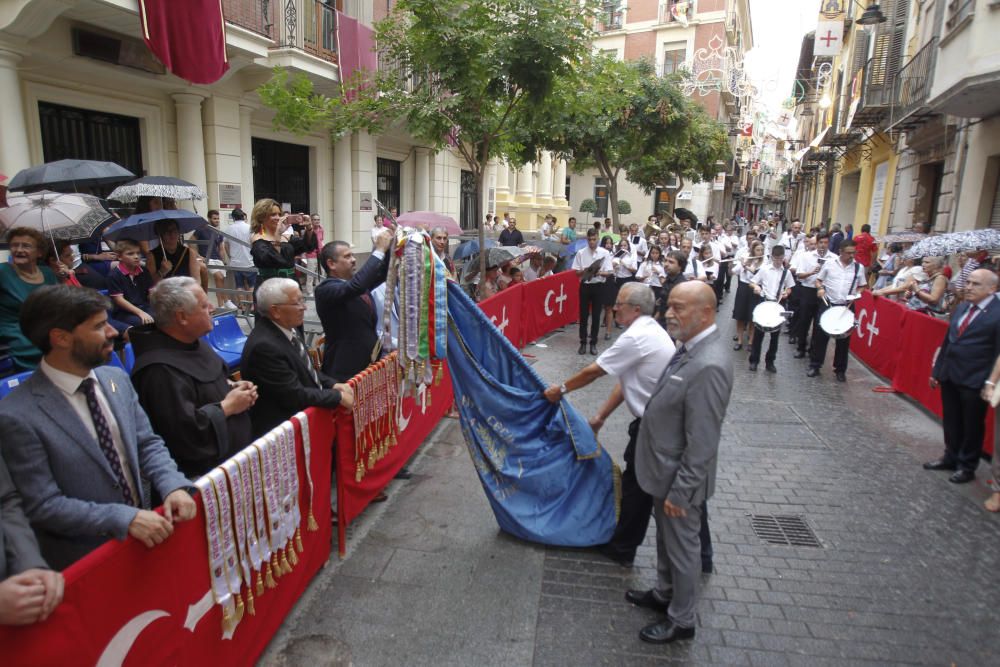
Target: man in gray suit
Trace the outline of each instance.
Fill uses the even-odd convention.
[[[63,576],[59,573],[49,570],[39,551],[38,544],[21,507],[21,500],[11,479],[4,460],[0,456],[0,625],[24,625],[45,620],[62,600],[64,588]]]
[[[49,285],[32,293],[22,306],[19,325],[26,336],[45,355],[36,373],[0,402],[0,444],[13,479],[25,503],[25,512],[37,535],[43,557],[54,568],[63,569],[110,538],[123,539],[130,534],[150,548],[170,537],[174,522],[193,518],[197,508],[188,491],[192,484],[179,473],[161,438],[153,432],[127,375],[122,370],[104,365],[109,360],[116,331],[107,322],[108,299],[93,290]],[[151,500],[142,483],[145,478],[164,500],[162,516],[149,510]]]
[[[632,603],[666,612],[667,619],[641,629],[640,639],[652,643],[666,643],[694,637],[696,608],[701,570],[699,529],[703,504],[714,492],[718,448],[721,429],[733,386],[733,363],[715,323],[716,298],[711,287],[698,281],[689,281],[676,286],[670,293],[666,314],[667,330],[680,346],[665,369],[648,402],[640,428],[636,451],[636,473],[640,487],[652,496],[657,536],[657,588],[645,591],[629,590],[625,598]]]

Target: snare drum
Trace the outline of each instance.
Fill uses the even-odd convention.
[[[772,301],[763,301],[754,308],[752,315],[752,320],[755,326],[767,333],[772,333],[780,331],[781,327],[785,322],[785,310],[783,306],[776,302]]]
[[[855,326],[855,319],[854,314],[847,306],[839,305],[830,307],[824,312],[820,318],[820,327],[830,338],[839,339],[846,338],[852,335],[852,332]]]

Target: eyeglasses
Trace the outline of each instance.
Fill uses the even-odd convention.
[[[297,308],[301,308],[305,309],[306,305],[305,301],[301,300],[289,303],[281,304],[273,304],[276,306],[281,306],[283,307],[288,306]]]
[[[22,249],[27,250],[32,250],[36,248],[35,244],[30,242],[26,243],[9,243],[9,249],[12,250]]]

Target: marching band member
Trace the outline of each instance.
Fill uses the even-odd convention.
[[[752,280],[762,268],[765,260],[763,244],[759,241],[754,240],[746,251],[739,255],[732,267],[731,272],[736,274],[738,284],[732,316],[736,323],[737,334],[733,339],[737,342],[732,349],[737,350],[742,350],[745,336],[749,347],[752,343],[754,336],[754,327],[747,325],[752,323],[752,310],[757,301],[750,284]]]
[[[797,326],[793,329],[792,336],[797,342],[797,351],[794,357],[798,359],[805,358],[810,334],[810,326],[814,332],[819,328],[818,314],[819,302],[817,295],[816,279],[823,265],[829,260],[835,260],[834,256],[828,251],[829,237],[825,233],[819,235],[816,240],[816,247],[814,251],[801,254],[791,262],[791,266],[799,283],[797,287],[799,295]]]
[[[847,304],[848,298],[867,288],[864,268],[854,260],[856,248],[853,241],[846,240],[841,243],[839,260],[825,262],[816,278],[817,298],[824,302],[819,307],[818,318],[831,306]],[[815,327],[811,344],[809,377],[817,377],[825,359],[829,337],[821,327]],[[845,383],[850,337],[837,339],[835,346],[834,369],[836,380]]]
[[[770,264],[760,269],[750,282],[751,288],[757,296],[772,300],[780,303],[786,300],[790,295],[795,282],[789,270],[784,264],[785,248],[781,245],[777,245],[772,248]],[[749,361],[749,367],[750,371],[756,371],[759,363],[761,350],[766,332],[755,326]],[[765,358],[765,367],[768,372],[776,373],[775,361],[780,337],[780,328],[770,334],[770,342]]]
[[[655,246],[649,250],[649,254],[647,258],[639,267],[635,275],[637,280],[651,287],[655,298],[659,300],[662,284],[666,277],[666,271],[662,259],[662,254],[661,249]]]
[[[645,258],[648,251],[648,245],[646,240],[639,230],[638,223],[631,223],[629,230],[629,235],[626,240],[629,242],[632,252],[636,257],[638,262],[642,262]]]

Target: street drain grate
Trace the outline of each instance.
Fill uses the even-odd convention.
[[[802,517],[793,515],[778,515],[762,514],[760,515],[750,515],[752,527],[756,535],[769,544],[791,546],[797,546],[821,548],[821,544],[812,530]]]

